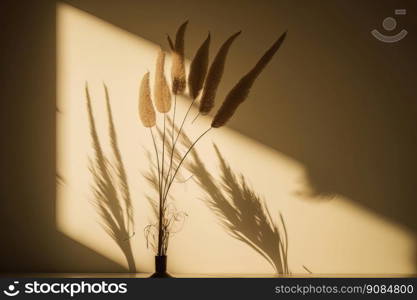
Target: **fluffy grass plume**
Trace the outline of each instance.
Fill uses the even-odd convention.
[[[155,126],[156,122],[155,110],[154,109],[150,93],[149,80],[149,72],[147,72],[143,77],[141,82],[139,94],[139,115],[144,127],[151,127]]]
[[[156,65],[155,76],[154,91],[155,105],[157,110],[162,113],[165,113],[169,111],[171,107],[171,95],[169,87],[164,73],[165,57],[165,52],[160,49],[158,55]]]
[[[174,94],[179,94],[183,93],[186,87],[186,79],[184,59],[184,37],[186,29],[188,24],[188,20],[182,24],[178,29],[176,33],[175,43],[174,45],[168,35],[168,39],[172,52],[172,66],[171,70],[172,84],[172,90]]]
[[[199,110],[202,115],[208,114],[214,106],[214,102],[217,90],[223,74],[226,58],[231,45],[238,35],[240,35],[241,31],[239,31],[227,39],[222,45],[212,63],[208,72],[203,91],[202,97],[201,97]]]
[[[269,62],[280,47],[285,39],[286,35],[286,32],[280,36],[274,44],[270,47],[260,59],[254,67],[244,76],[240,80],[232,89],[228,94],[225,99],[222,105],[216,114],[212,122],[211,127],[217,128],[225,125],[228,121],[233,115],[237,108],[247,97],[253,84],[258,76]]]
[[[188,78],[188,83],[190,96],[192,99],[196,99],[201,90],[203,86],[205,77],[207,73],[209,56],[210,38],[210,32],[206,39],[197,51],[192,61]]]

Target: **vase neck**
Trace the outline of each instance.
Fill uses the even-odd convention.
[[[162,273],[166,272],[167,262],[167,256],[163,255],[165,256],[155,256],[155,271],[158,273]]]

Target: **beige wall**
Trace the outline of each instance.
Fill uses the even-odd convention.
[[[191,19],[186,46],[189,58],[209,29],[213,36],[212,50],[230,33],[242,28],[243,34],[232,48],[218,99],[222,99],[226,91],[256,60],[265,48],[285,29],[289,30],[288,38],[281,50],[256,83],[248,100],[240,109],[228,128],[216,130],[200,145],[199,150],[214,176],[219,177],[218,163],[210,142],[216,143],[235,172],[244,174],[253,189],[264,198],[276,218],[278,210],[284,214],[289,234],[289,258],[291,270],[296,274],[303,273],[303,264],[317,274],[364,274],[415,273],[415,223],[413,209],[413,191],[412,122],[416,107],[412,87],[405,74],[412,71],[409,61],[413,36],[394,46],[379,43],[369,35],[369,29],[381,19],[375,11],[370,18],[365,13],[370,7],[350,9],[337,2],[331,2],[319,7],[309,2],[297,5],[292,2],[225,2],[221,7],[212,2],[203,4],[181,3],[161,5],[154,2],[122,2],[115,7],[108,3],[101,8],[93,1],[72,3],[103,17],[106,21],[67,5],[59,6],[57,24],[57,79],[58,127],[57,169],[65,184],[58,188],[56,220],[59,231],[100,254],[122,265],[126,264],[120,251],[102,229],[99,218],[91,203],[91,175],[88,169],[88,159],[92,154],[83,89],[85,80],[89,81],[100,138],[109,152],[104,97],[100,82],[105,81],[109,86],[115,123],[135,205],[136,234],[133,241],[138,271],[152,271],[152,251],[146,250],[142,230],[148,223],[150,211],[144,197],[152,191],[139,173],[146,171],[148,164],[143,150],[152,146],[149,135],[139,124],[136,111],[138,80],[148,69],[152,72],[158,44],[165,46],[165,32],[173,34],[176,26],[185,18]],[[173,189],[177,205],[189,215],[183,229],[172,240],[169,252],[170,271],[181,273],[272,273],[272,268],[248,246],[229,237],[202,200],[203,191],[192,180]],[[209,125],[208,120],[202,118],[197,125],[187,129],[192,136]],[[179,113],[185,112],[187,99],[179,99]]]
[[[214,49],[232,32],[241,29],[245,32],[233,47],[219,95],[221,100],[228,89],[254,62],[262,51],[285,29],[290,30],[286,43],[255,85],[250,98],[239,110],[239,116],[231,121],[228,128],[212,134],[200,148],[207,149],[213,172],[218,172],[210,145],[211,140],[221,142],[223,153],[234,169],[245,174],[253,188],[266,199],[271,209],[283,211],[290,235],[290,265],[293,272],[304,272],[300,266],[305,265],[316,273],[416,272],[415,234],[416,230],[415,199],[416,142],[415,135],[416,95],[414,83],[416,64],[414,57],[416,38],[413,33],[397,44],[383,44],[372,38],[368,31],[381,27],[382,18],[393,15],[393,8],[406,8],[410,13],[416,10],[415,1],[355,1],[191,1],[81,0],[67,3],[133,34],[129,40],[136,41],[129,51],[134,55],[139,41],[165,45],[165,32],[173,33],[179,23],[189,17],[190,24],[186,53],[189,59],[209,28],[212,32]],[[22,1],[4,0],[0,2],[2,51],[0,72],[2,83],[2,105],[0,121],[2,138],[0,206],[0,272],[119,272],[125,270],[123,258],[99,226],[87,193],[66,202],[69,212],[63,212],[64,199],[56,197],[56,125],[57,82],[56,73],[62,71],[57,64],[56,0]],[[249,248],[226,235],[200,200],[182,203],[191,197],[202,197],[197,187],[191,184],[180,202],[189,214],[185,228],[173,239],[170,267],[173,271],[196,272],[271,272],[271,268]],[[90,79],[95,109],[102,128],[105,124],[100,81],[107,79],[113,97],[122,97],[126,91],[134,93],[138,74],[130,76],[114,68],[125,65],[111,54],[112,62],[96,64],[90,71],[105,73],[78,80]],[[133,130],[133,110],[115,103],[114,114],[120,132],[124,156],[133,161],[128,174],[140,206],[145,204],[141,198],[143,185],[137,171],[143,167],[131,157],[139,150],[130,146],[133,141],[140,147],[139,131],[135,141],[123,135]],[[144,249],[140,231],[146,221],[139,218],[147,211],[139,209],[135,246],[139,270],[150,270],[152,253]],[[416,20],[411,14],[397,18],[399,28],[405,28],[411,33],[416,31]],[[308,187],[319,196],[291,193]],[[223,249],[239,250],[239,262],[229,253]],[[84,106],[76,102],[81,117],[85,118]],[[78,210],[86,214],[76,225]],[[242,144],[256,151],[242,153]],[[76,83],[70,93],[82,93]],[[92,37],[81,46],[86,47],[96,40]],[[233,146],[227,141],[230,136],[239,143]],[[78,62],[74,67],[80,73],[79,67],[90,65]],[[119,45],[101,49],[104,54]],[[258,174],[272,174],[266,181]],[[238,159],[243,153],[252,160]],[[317,236],[322,242],[308,242]],[[127,79],[126,88],[118,80]],[[124,34],[115,34],[125,42]],[[86,137],[80,147],[86,147]],[[125,119],[125,110],[131,117]],[[242,266],[241,261],[250,262]]]

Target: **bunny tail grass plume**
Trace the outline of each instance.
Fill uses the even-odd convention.
[[[269,62],[280,47],[285,39],[287,31],[278,38],[278,39],[265,53],[260,59],[254,67],[244,76],[240,80],[232,89],[228,94],[225,99],[222,105],[216,114],[212,122],[211,127],[217,128],[225,125],[232,116],[237,108],[247,97],[253,84],[258,76]]]
[[[175,46],[175,50],[181,54],[184,55],[184,38],[186,29],[189,21],[187,20],[179,27],[176,33]]]
[[[176,34],[175,45],[172,45],[172,40],[171,42],[169,37],[168,40],[170,43],[170,47],[175,47],[172,50],[172,66],[171,70],[172,82],[172,90],[174,94],[178,94],[183,93],[186,87],[186,79],[184,59],[184,37],[187,25],[188,25],[188,20],[182,24],[178,29]]]
[[[165,57],[165,53],[160,49],[158,55],[156,64],[155,79],[154,89],[155,105],[158,111],[162,113],[165,113],[169,111],[171,107],[171,96],[169,87],[164,74]]]
[[[241,31],[239,31],[226,40],[221,47],[218,52],[212,63],[208,72],[203,91],[202,97],[201,97],[199,110],[202,115],[208,114],[214,106],[214,102],[217,90],[223,74],[226,58],[230,47],[237,36],[240,35]]]
[[[151,127],[155,126],[156,122],[155,110],[154,109],[150,93],[149,80],[149,72],[147,72],[143,77],[141,82],[139,96],[139,115],[144,127]]]
[[[188,78],[188,83],[190,95],[191,99],[196,99],[203,86],[208,67],[209,52],[210,42],[210,32],[206,39],[197,51],[192,61],[190,68],[190,72]]]

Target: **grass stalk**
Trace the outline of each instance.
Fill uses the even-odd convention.
[[[191,108],[195,102],[196,99],[193,99],[189,106],[185,115],[182,121],[181,125],[179,129],[176,137],[174,142],[174,139],[173,138],[172,149],[169,164],[169,168],[167,173],[165,181],[168,182],[169,176],[171,173],[173,161],[173,156],[177,142],[182,130]],[[174,135],[174,119],[173,121],[173,132],[172,139]]]
[[[169,190],[172,184],[179,169],[186,158],[190,152],[201,138],[209,132],[212,128],[213,127],[210,127],[205,131],[194,141],[181,159],[173,175],[170,179],[169,184],[165,192],[164,197],[165,198],[167,197]]]

